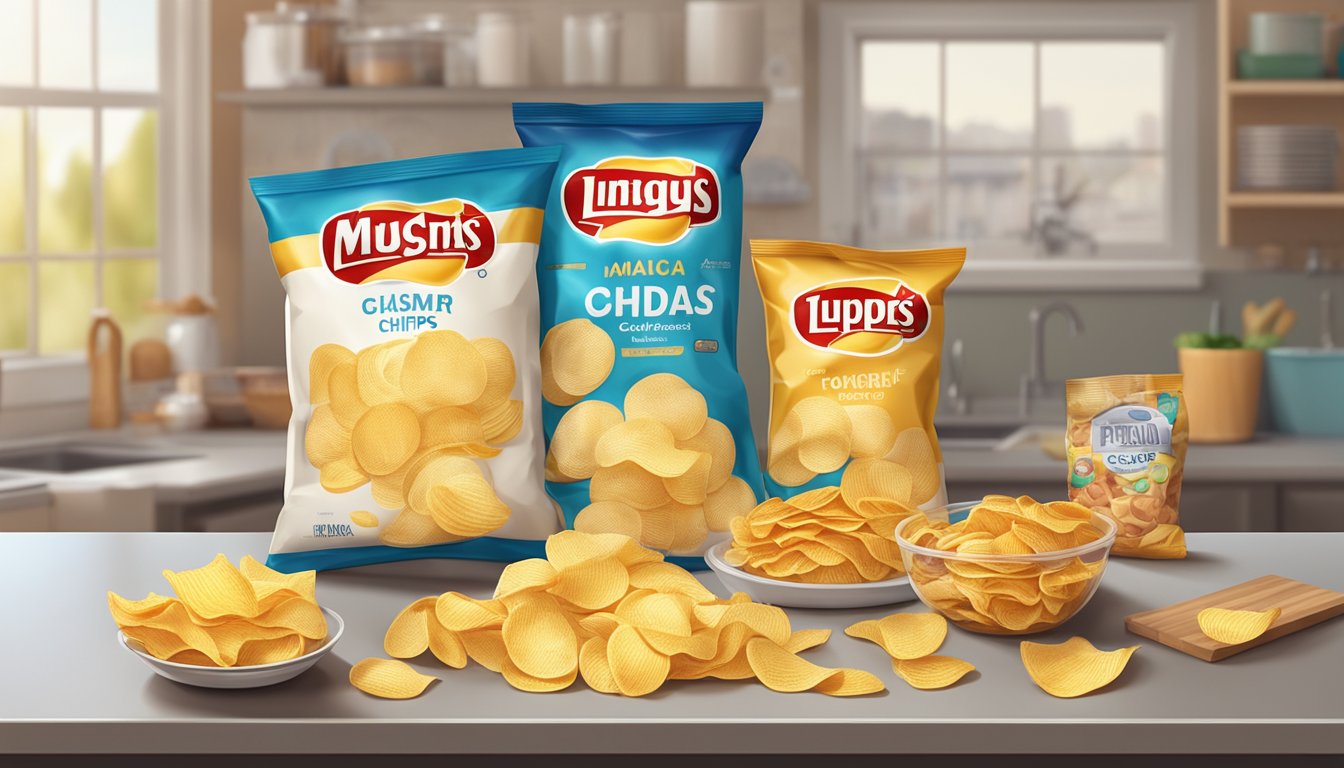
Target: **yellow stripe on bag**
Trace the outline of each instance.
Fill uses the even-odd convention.
[[[293,236],[271,243],[270,249],[278,274],[282,278],[291,272],[301,269],[322,266],[320,242],[320,233]],[[503,220],[496,233],[496,243],[539,243],[544,209],[528,207],[502,212]],[[392,278],[385,271],[378,273],[378,279]],[[436,284],[443,284],[432,280]]]

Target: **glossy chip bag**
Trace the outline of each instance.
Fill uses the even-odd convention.
[[[965,249],[877,251],[823,243],[781,240],[752,240],[752,258],[765,309],[766,336],[772,373],[770,427],[765,480],[769,493],[786,498],[817,487],[839,486],[850,505],[862,505],[864,499],[893,500],[909,507],[931,508],[947,503],[943,465],[933,422],[937,404],[944,323],[944,292],[963,266]]]
[[[1179,504],[1184,463],[1188,444],[1188,416],[1183,398],[1181,375],[1125,375],[1068,380],[1066,384],[1067,430],[1070,498],[1112,518],[1119,528],[1112,552],[1116,555],[1155,559],[1177,559],[1186,557],[1185,535],[1179,523]]]
[[[570,527],[588,532],[622,532],[690,567],[702,567],[705,548],[727,537],[728,521],[751,510],[762,496],[760,469],[748,417],[745,388],[737,368],[736,336],[742,236],[742,161],[759,127],[761,103],[672,104],[514,104],[515,126],[525,146],[559,146],[563,152],[547,204],[538,274],[541,302],[543,416],[548,444],[546,486]]]
[[[288,373],[293,412],[289,428],[285,496],[267,564],[285,571],[335,568],[424,557],[461,557],[507,560],[540,555],[544,539],[559,527],[543,489],[538,377],[538,311],[535,269],[544,203],[559,153],[554,149],[511,149],[423,158],[252,179],[251,186],[267,223],[272,255],[286,293]]]

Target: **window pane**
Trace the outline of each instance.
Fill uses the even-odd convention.
[[[98,83],[102,90],[155,91],[158,87],[158,9],[156,0],[99,0],[98,27],[99,40]]]
[[[889,243],[895,238],[931,240],[937,234],[938,164],[932,159],[896,158],[870,158],[863,164],[865,212],[862,239],[868,244]]]
[[[104,245],[109,250],[155,247],[157,240],[157,112],[153,110],[125,109],[108,109],[103,111],[102,158],[104,164],[103,179]]]
[[[947,175],[945,235],[950,239],[964,241],[1021,238],[1025,235],[1029,221],[1031,197],[1030,164],[1028,157],[975,156],[969,157],[950,156],[948,160]]]
[[[50,253],[78,253],[92,250],[92,110],[83,108],[40,108],[37,112],[38,166],[38,223],[40,251]]]
[[[46,354],[80,351],[84,349],[91,312],[95,305],[94,298],[95,287],[94,262],[86,260],[47,260],[39,263],[39,296],[38,339],[39,353]]]
[[[27,336],[28,330],[30,287],[29,265],[24,262],[10,262],[0,261],[0,350],[12,351],[26,349],[28,344]]]
[[[90,0],[41,0],[37,4],[39,8],[39,80],[42,88],[87,89],[92,87],[92,17]]]
[[[1165,52],[1163,44],[1156,41],[1043,43],[1041,49],[1041,138],[1043,146],[1053,149],[1157,149],[1163,145],[1163,115]]]
[[[103,304],[121,327],[127,343],[145,337],[154,329],[156,317],[147,310],[146,304],[157,297],[158,289],[158,260],[153,258],[111,259],[103,263]]]
[[[863,43],[861,51],[861,96],[862,110],[860,142],[862,146],[875,147],[929,148],[937,145],[939,102],[939,43],[870,41]]]
[[[1102,242],[1162,242],[1166,240],[1165,162],[1161,157],[1131,157],[1079,156],[1043,159],[1039,215],[1056,211],[1067,225]]]
[[[1033,48],[1031,43],[962,42],[946,44],[947,86],[947,139],[949,146],[960,148],[1028,148],[1032,142],[1033,120]]]
[[[26,250],[25,241],[25,167],[24,154],[25,138],[24,133],[25,111],[17,108],[0,108],[0,253],[18,253]]]
[[[33,51],[32,47],[33,27],[32,11],[34,0],[0,0],[0,41],[0,86],[29,87],[33,86]]]

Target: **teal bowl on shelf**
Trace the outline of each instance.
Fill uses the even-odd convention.
[[[1344,349],[1296,348],[1274,348],[1266,352],[1266,380],[1274,427],[1276,431],[1294,434],[1328,436],[1344,436]]]

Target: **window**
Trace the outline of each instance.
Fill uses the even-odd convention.
[[[105,306],[120,323],[128,340],[144,334],[150,303],[160,291],[165,242],[163,202],[170,197],[161,168],[164,108],[161,33],[167,11],[155,0],[0,0],[0,133],[0,355],[53,356],[82,351],[92,309]]]
[[[1115,3],[943,3],[933,4],[842,5],[823,9],[822,52],[822,222],[833,235],[866,247],[904,248],[943,243],[968,244],[967,275],[995,273],[985,284],[1003,288],[1016,273],[1023,285],[1039,286],[1041,273],[1073,272],[1076,279],[1095,282],[1103,270],[1140,284],[1153,281],[1132,275],[1163,273],[1159,287],[1187,287],[1188,279],[1172,279],[1175,270],[1197,277],[1195,231],[1190,196],[1195,174],[1193,109],[1178,98],[1194,89],[1190,79],[1175,77],[1190,52],[1193,21],[1183,4],[1151,4],[1164,12],[1136,14]]]

